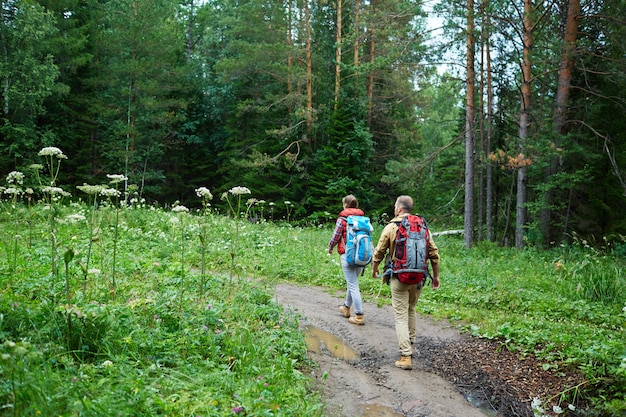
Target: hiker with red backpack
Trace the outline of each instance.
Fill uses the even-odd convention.
[[[343,210],[339,213],[333,234],[328,246],[328,253],[332,255],[333,249],[337,245],[337,251],[340,255],[341,264],[347,286],[345,301],[339,308],[340,314],[346,318],[353,324],[361,325],[365,323],[363,315],[363,304],[359,286],[358,277],[363,271],[365,266],[371,262],[373,251],[373,246],[371,238],[372,227],[369,218],[365,217],[363,210],[358,208],[358,202],[355,196],[350,194],[342,198]],[[355,316],[351,316],[351,309],[354,305]]]
[[[379,275],[379,266],[382,260],[386,258],[382,279],[390,285],[398,345],[401,357],[394,363],[396,367],[408,370],[412,369],[411,359],[413,352],[412,346],[416,338],[416,305],[422,289],[429,277],[432,281],[432,288],[436,289],[440,286],[439,275],[439,254],[424,218],[413,214],[413,200],[410,196],[402,195],[397,198],[394,208],[394,218],[384,228],[374,251],[372,263],[372,276],[377,279]],[[432,277],[428,269],[428,261],[432,268]]]

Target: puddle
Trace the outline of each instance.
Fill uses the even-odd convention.
[[[350,361],[355,361],[359,359],[359,353],[345,344],[343,341],[331,334],[316,327],[309,325],[305,326],[305,340],[309,350],[319,354],[323,353],[323,347],[334,356],[338,358]]]
[[[379,405],[365,405],[362,411],[364,412],[359,416],[364,417],[402,417],[404,414],[399,414],[394,411],[391,408]]]

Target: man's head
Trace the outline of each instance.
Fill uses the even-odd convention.
[[[395,203],[394,212],[396,216],[403,213],[412,213],[414,206],[413,200],[410,196],[406,195],[402,195],[397,198]]]

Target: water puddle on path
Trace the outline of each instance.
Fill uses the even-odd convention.
[[[308,349],[313,352],[321,354],[323,348],[329,351],[335,357],[349,361],[357,361],[359,358],[359,353],[345,344],[343,341],[331,334],[316,327],[309,325],[305,326],[305,338]]]
[[[362,410],[363,412],[359,417],[401,417],[404,415],[395,412],[391,408],[379,405],[365,405]]]

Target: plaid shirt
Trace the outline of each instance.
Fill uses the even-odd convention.
[[[337,219],[334,231],[328,246],[328,252],[331,253],[334,247],[337,246],[337,251],[340,255],[345,253],[346,228],[347,224],[345,218],[350,215],[364,215],[364,213],[361,209],[349,208],[341,211]]]

